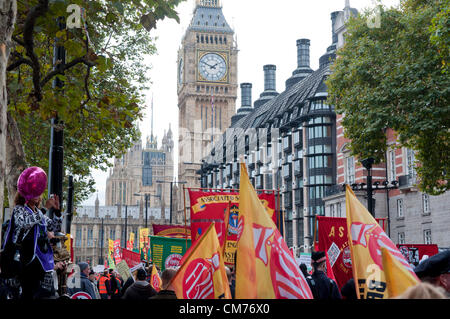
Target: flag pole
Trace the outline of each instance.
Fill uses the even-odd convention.
[[[282,235],[284,238],[284,227],[281,227],[281,220],[280,203],[280,192],[278,187],[277,192],[277,206],[278,209],[277,216],[278,214],[277,218],[279,226],[277,227],[282,228]]]
[[[228,201],[227,209],[225,213],[224,219],[225,227],[224,242],[222,254],[223,258],[225,258],[226,244],[227,244],[228,236],[229,221],[230,215],[231,205],[231,201]]]
[[[313,246],[315,250],[316,241],[317,227],[318,224],[317,219],[317,217],[319,216],[314,216],[314,227],[313,242]]]
[[[186,203],[185,190],[185,186],[183,183],[183,191],[184,207],[184,219],[185,231],[185,235],[186,249],[187,251],[187,222],[186,207]]]

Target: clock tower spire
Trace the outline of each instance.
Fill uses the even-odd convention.
[[[186,187],[196,187],[200,185],[196,171],[201,168],[201,159],[211,153],[213,145],[231,124],[231,118],[236,112],[236,103],[238,87],[237,80],[237,57],[238,53],[233,30],[228,23],[222,11],[222,3],[218,0],[196,0],[196,4],[190,24],[183,38],[178,54],[178,65],[177,86],[179,114],[179,180],[188,182]]]

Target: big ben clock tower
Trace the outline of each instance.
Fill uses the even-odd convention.
[[[183,38],[178,54],[178,72],[177,76],[178,88],[179,126],[179,180],[187,182],[186,187],[198,187],[200,183],[195,172],[200,169],[201,159],[212,151],[212,147],[219,139],[222,134],[231,125],[231,117],[235,114],[235,110],[238,86],[237,81],[237,46],[234,39],[234,32],[230,27],[223,14],[221,0],[196,0],[196,4],[191,22]]]

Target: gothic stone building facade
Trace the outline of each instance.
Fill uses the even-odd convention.
[[[173,136],[170,127],[163,135],[161,147],[158,148],[157,138],[152,135],[146,139],[145,149],[140,141],[135,142],[125,155],[114,160],[114,164],[106,183],[105,206],[99,206],[98,199],[95,206],[78,207],[71,226],[71,234],[74,239],[74,251],[75,261],[88,261],[93,265],[103,263],[108,251],[108,239],[120,239],[122,247],[126,247],[125,237],[128,241],[130,232],[135,233],[135,248],[138,248],[139,230],[147,226],[152,233],[152,223],[163,224],[169,222],[170,204],[170,184],[161,182],[174,181],[173,146]]]

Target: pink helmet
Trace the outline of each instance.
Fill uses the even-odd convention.
[[[41,168],[37,167],[31,167],[24,170],[21,174],[18,179],[17,186],[18,192],[24,197],[26,201],[39,197],[45,190],[47,186],[47,176],[45,172]]]

